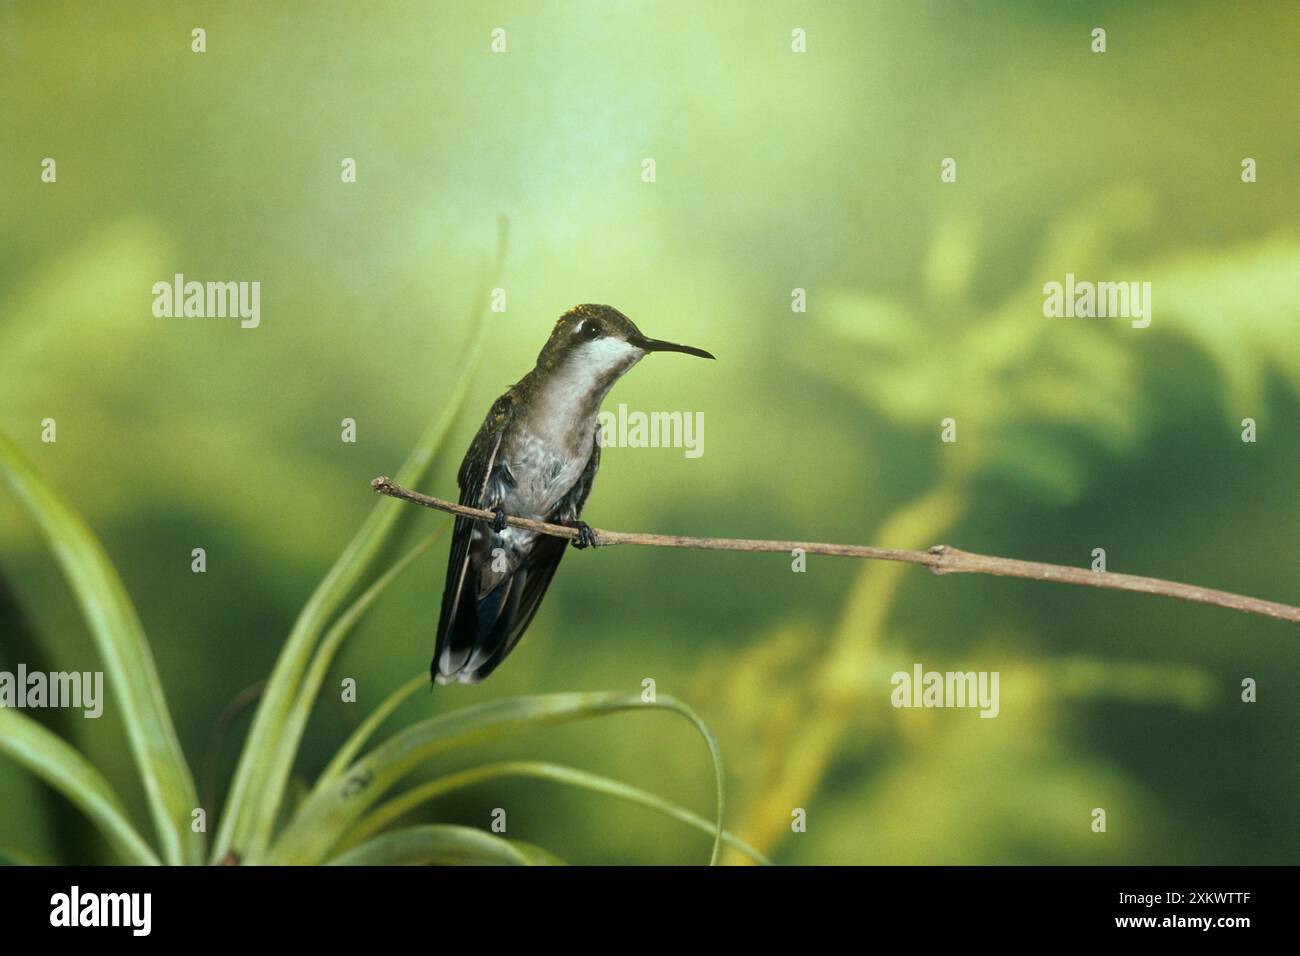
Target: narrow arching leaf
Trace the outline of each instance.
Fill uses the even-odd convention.
[[[409,865],[530,865],[530,857],[504,838],[469,827],[449,825],[421,825],[385,833],[329,861],[329,865],[352,866]]]
[[[430,686],[428,674],[422,673],[405,683],[383,700],[378,707],[365,718],[336,753],[322,775],[322,779],[333,777],[342,773],[353,760],[382,723],[404,702],[417,692]]]
[[[511,761],[481,766],[439,777],[417,786],[382,805],[365,817],[343,842],[345,847],[359,843],[384,829],[414,809],[447,793],[493,779],[515,776],[547,780],[610,796],[649,809],[711,835],[716,830],[713,823],[681,806],[644,790],[611,778],[570,767],[543,762]],[[740,851],[761,865],[773,865],[767,857],[743,840],[724,829],[722,837],[724,843]]]
[[[525,859],[530,866],[565,866],[569,865],[564,860],[544,848],[528,842],[517,840],[510,840],[511,844]]]
[[[0,708],[0,752],[12,758],[69,799],[98,827],[124,861],[133,864],[157,865],[158,858],[129,822],[119,799],[101,773],[72,746],[25,714],[11,708]]]
[[[271,760],[273,770],[263,792],[263,800],[253,838],[246,850],[246,858],[255,859],[269,841],[272,823],[277,819],[289,773],[305,729],[329,668],[346,638],[389,585],[436,541],[447,529],[449,522],[444,522],[440,528],[411,549],[357,598],[329,629],[317,649],[288,715]]]
[[[143,784],[165,861],[176,864],[201,862],[203,849],[201,836],[190,831],[191,812],[199,806],[195,786],[174,729],[150,648],[135,610],[117,572],[97,538],[71,504],[43,480],[9,437],[0,433],[0,472],[39,524],[81,608],[104,665],[113,702],[120,711],[130,748]]]
[[[722,841],[724,801],[721,757],[713,734],[690,708],[668,695],[660,695],[655,702],[644,702],[639,695],[606,692],[539,695],[493,701],[424,720],[403,730],[337,776],[323,777],[309,798],[271,850],[270,860],[277,863],[308,864],[322,861],[356,822],[410,771],[435,754],[545,726],[598,717],[629,710],[664,710],[682,716],[694,725],[708,745],[714,768],[717,797],[717,819],[711,863],[717,863]]]

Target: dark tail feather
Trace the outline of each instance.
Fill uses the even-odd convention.
[[[431,676],[436,683],[457,682],[471,684],[481,681],[492,668],[484,666],[499,660],[508,642],[517,617],[527,575],[524,569],[499,584],[480,600],[475,598],[473,586],[463,588],[452,617],[442,652],[432,661]]]
[[[512,651],[534,618],[566,549],[567,540],[547,537],[536,542],[523,565],[480,600],[476,599],[477,583],[470,568],[464,575],[449,573],[431,675],[435,683],[476,683],[486,678]],[[463,565],[452,563],[458,569]]]

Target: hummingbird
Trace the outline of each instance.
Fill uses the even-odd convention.
[[[646,337],[626,315],[607,305],[585,304],[574,307],[560,317],[538,357],[535,367],[494,402],[465,455],[458,473],[459,503],[495,513],[492,521],[457,516],[454,525],[431,672],[434,683],[478,683],[487,677],[515,647],[534,617],[563,556],[567,540],[507,525],[507,514],[576,528],[580,535],[571,542],[580,550],[594,543],[591,529],[580,517],[600,464],[598,416],[603,399],[617,380],[650,352],[679,352],[714,360],[714,356],[702,349]]]

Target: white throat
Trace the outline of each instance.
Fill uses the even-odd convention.
[[[621,339],[604,337],[594,341],[585,343],[570,354],[564,364],[553,372],[545,389],[542,401],[546,408],[546,414],[554,420],[561,420],[572,417],[583,419],[595,417],[605,396],[616,380],[641,359],[645,352]]]

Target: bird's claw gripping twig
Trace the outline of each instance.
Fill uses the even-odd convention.
[[[590,526],[584,521],[579,520],[573,523],[579,533],[578,537],[572,541],[574,547],[578,549],[584,549],[588,547],[594,547],[596,544],[596,537]]]
[[[491,523],[491,527],[494,532],[500,534],[507,526],[507,515],[504,509],[497,507],[494,511],[494,517]]]

